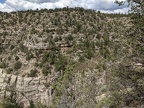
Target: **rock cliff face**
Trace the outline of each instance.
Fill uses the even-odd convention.
[[[29,101],[32,100],[35,102],[39,102],[45,104],[49,104],[50,100],[51,102],[52,96],[52,90],[50,86],[49,88],[47,84],[50,82],[52,82],[53,79],[49,77],[44,77],[30,78],[26,78],[14,75],[12,75],[4,73],[4,70],[0,69],[0,98],[2,101],[3,97],[4,97],[9,95],[12,90],[15,90],[16,92],[17,97],[18,97],[17,99],[18,103],[22,103],[26,106],[25,107],[29,106]]]
[[[25,105],[24,106],[24,108],[25,108],[29,107],[31,99],[34,103],[40,103],[44,105],[50,106],[52,104],[52,100],[53,100],[57,93],[57,92],[58,91],[53,90],[52,85],[55,85],[58,75],[49,76],[45,77],[44,76],[40,77],[30,78],[18,76],[16,75],[6,74],[4,70],[0,69],[0,98],[1,100],[5,98],[3,97],[10,96],[10,94],[13,90],[16,94],[16,97],[17,103]],[[92,95],[92,96],[95,101],[90,102],[92,107],[96,102],[97,102],[106,97],[104,96],[108,94],[104,94],[100,91],[103,89],[106,89],[105,83],[105,72],[102,73],[102,75],[97,76],[96,70],[90,71],[92,70],[88,70],[83,73],[75,73],[74,79],[71,80],[71,81],[62,80],[61,84],[69,83],[71,86],[67,89],[70,92],[74,93],[75,100],[71,100],[70,104],[73,105],[73,103],[77,104],[82,100],[86,102],[83,106],[88,105],[87,100],[90,95]],[[70,100],[67,95],[65,98],[64,97],[60,99],[62,103],[66,101],[67,100],[63,100],[63,98],[65,99]],[[56,89],[62,90],[66,90],[65,86],[64,88],[61,88],[61,86],[58,86],[60,87],[55,89],[58,90]],[[70,82],[72,81],[73,84],[71,85]],[[85,98],[83,100],[83,97],[87,97]],[[92,90],[91,91],[91,92],[88,91]]]

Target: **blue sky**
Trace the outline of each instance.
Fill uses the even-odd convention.
[[[6,1],[4,0],[0,0],[0,3],[4,3]]]
[[[71,7],[82,7],[86,9],[90,9],[99,10],[103,12],[116,13],[126,13],[128,11],[128,7],[126,5],[120,6],[119,6],[113,2],[115,2],[115,0],[0,0],[0,11],[7,12],[17,11],[22,10],[26,10],[30,9],[34,10],[38,8],[39,9],[43,9],[45,8],[50,9],[59,8],[68,7],[66,6]],[[121,1],[125,1],[127,0],[123,0]]]

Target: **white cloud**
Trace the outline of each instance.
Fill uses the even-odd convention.
[[[124,12],[124,14],[127,10],[126,5],[122,6],[119,6],[113,2],[116,0],[6,0],[6,2],[2,4],[0,2],[0,11],[8,12],[22,10],[26,10],[30,9],[34,10],[38,8],[39,9],[47,8],[48,9],[60,8],[68,6],[71,7],[82,7],[87,9],[91,9],[100,10],[104,12]],[[126,0],[122,0],[124,1]]]
[[[130,8],[126,7],[125,8],[112,10],[101,10],[101,12],[106,13],[120,13],[127,14]]]

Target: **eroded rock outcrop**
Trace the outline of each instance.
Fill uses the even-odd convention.
[[[17,100],[19,103],[23,103],[25,106],[25,107],[29,106],[29,101],[32,100],[35,102],[39,102],[45,104],[49,104],[50,101],[51,103],[52,96],[51,87],[47,85],[51,83],[53,79],[49,77],[50,78],[46,77],[29,78],[27,78],[15,75],[6,74],[4,71],[5,70],[0,69],[0,100],[1,100],[5,97],[3,96],[8,96],[13,89],[15,91],[17,96]]]

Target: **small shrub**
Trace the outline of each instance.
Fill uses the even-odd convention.
[[[37,77],[38,70],[36,69],[32,69],[28,75],[30,77]]]
[[[8,65],[4,62],[3,62],[1,63],[0,64],[0,68],[6,68],[7,66]]]
[[[11,74],[11,73],[13,70],[13,68],[9,68],[6,70],[7,74]]]
[[[18,70],[19,69],[22,67],[22,63],[19,61],[17,61],[14,65],[14,69]]]
[[[65,70],[65,66],[67,65],[67,60],[66,56],[64,56],[60,54],[59,53],[58,58],[55,63],[55,66],[57,71],[64,70]]]
[[[79,60],[80,62],[84,62],[84,60],[85,60],[83,55],[79,55]]]
[[[73,36],[72,35],[68,35],[65,39],[67,41],[72,41],[73,40]]]
[[[26,60],[31,60],[29,59],[33,58],[33,54],[30,52],[29,51],[26,55]]]
[[[9,62],[11,60],[11,56],[9,56],[8,58]]]
[[[15,60],[18,61],[19,59],[18,55],[17,57],[16,55]]]
[[[30,104],[31,105],[27,108],[36,108],[34,103],[31,99]]]
[[[16,47],[13,45],[11,45],[10,48],[12,50]]]
[[[87,49],[85,52],[87,58],[90,59],[94,56],[94,51],[90,50],[92,49]]]
[[[47,76],[50,72],[51,74],[51,72],[50,68],[45,66],[44,68],[43,66],[42,72],[44,76]]]

